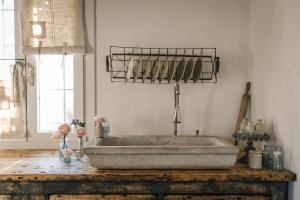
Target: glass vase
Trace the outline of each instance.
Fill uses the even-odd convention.
[[[83,151],[83,137],[79,137],[79,149],[76,151],[75,156],[77,159],[77,160],[81,161],[86,159],[86,156]]]
[[[65,163],[71,163],[72,150],[70,148],[69,141],[70,140],[65,137],[67,136],[63,136],[63,139],[60,140],[59,149],[59,159]]]

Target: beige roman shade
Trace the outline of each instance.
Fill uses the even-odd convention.
[[[85,54],[85,42],[83,20],[83,4],[82,0],[22,0],[21,11],[22,36],[23,52],[24,55],[41,54]]]

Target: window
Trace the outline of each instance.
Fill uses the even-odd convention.
[[[27,127],[29,138],[27,142],[24,138],[25,131],[19,131],[24,134],[18,139],[11,137],[12,140],[2,140],[1,132],[5,126],[10,128],[12,133],[15,129],[11,124],[25,124],[18,119],[1,121],[1,118],[14,114],[20,115],[14,111],[10,105],[10,111],[6,110],[0,110],[0,149],[20,148],[24,149],[29,148],[35,148],[39,149],[46,148],[57,148],[57,143],[50,141],[50,134],[57,129],[57,124],[63,121],[69,122],[72,117],[85,121],[85,116],[87,116],[88,128],[92,134],[93,126],[93,117],[95,114],[95,75],[94,56],[88,56],[83,62],[83,55],[69,55],[65,57],[65,64],[62,68],[62,55],[40,55],[40,62],[36,61],[38,56],[26,56],[26,62],[34,68],[34,86],[27,85]],[[20,8],[23,0],[0,0],[0,58],[25,58],[21,53],[22,39],[21,31]],[[12,85],[12,79],[8,76],[11,72],[7,65],[16,63],[13,61],[0,61],[0,80],[4,80],[0,85],[5,85],[5,96],[11,96],[8,88]],[[70,134],[69,138],[73,148],[77,146],[78,140],[75,134]],[[85,77],[85,73],[89,74],[87,81],[88,88],[86,97],[84,98]],[[90,12],[87,19],[90,21],[94,20],[94,15]],[[58,52],[64,53],[63,50],[48,52],[51,54]],[[90,66],[85,70],[83,69],[84,63]],[[32,34],[38,34],[38,28]],[[73,40],[80,44],[82,40]],[[82,50],[77,52],[84,52],[85,48],[83,46]],[[85,113],[85,106],[87,106],[87,110]],[[90,26],[89,30],[94,30]],[[88,0],[87,5],[91,4]],[[30,51],[27,55],[32,54]],[[85,105],[85,101],[89,102]],[[49,51],[44,51],[43,54]],[[70,54],[73,52],[66,52]]]
[[[83,74],[83,55],[55,55],[55,50],[48,55],[42,51],[41,55],[32,55],[32,52],[27,54],[26,58],[27,64],[28,64],[34,67],[34,86],[28,85],[27,88],[27,126],[29,138],[29,142],[39,144],[43,143],[48,146],[50,138],[50,134],[57,130],[58,125],[62,122],[71,122],[72,118],[77,118],[83,120],[84,114],[83,87],[84,89]],[[38,24],[39,25],[43,26],[43,24],[35,23],[30,24],[35,28],[32,33],[35,37],[40,32]],[[17,9],[22,8],[21,4],[21,0],[16,0]],[[15,16],[16,22],[21,23],[19,13]],[[21,30],[16,28],[17,36],[21,36]],[[21,42],[21,38],[18,39],[17,42]],[[32,16],[33,20],[37,16]],[[17,27],[22,26],[19,23]],[[42,1],[37,3],[44,3]],[[32,35],[28,35],[30,38]],[[40,39],[34,39],[38,41]]]
[[[70,123],[73,118],[77,118],[83,120],[84,111],[83,98],[83,56],[79,55],[42,55],[38,56],[28,56],[28,63],[35,65],[35,82],[34,86],[29,86],[28,89],[28,128],[31,139],[49,141],[50,135],[57,130],[58,125],[63,122],[67,122]]]
[[[15,58],[15,30],[14,21],[15,17],[14,10],[14,0],[0,0],[0,58]]]
[[[70,122],[74,117],[74,85],[73,56],[71,55],[66,56],[60,55],[41,55],[36,58],[37,62],[36,66],[38,66],[37,69],[37,97],[38,115],[38,131],[43,133],[48,132],[53,132],[58,127],[61,122]]]
[[[15,58],[15,46],[14,13],[14,0],[1,0],[0,3],[0,65],[0,138],[8,138],[13,137],[16,131],[16,121],[17,110],[12,101],[11,102],[12,92],[12,83],[11,68],[11,64],[14,64],[14,61],[10,60],[1,60],[4,59],[11,59]]]

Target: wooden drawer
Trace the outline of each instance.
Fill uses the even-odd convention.
[[[47,196],[45,195],[0,195],[0,200],[47,200]]]
[[[151,200],[162,199],[163,197],[159,198],[153,195],[125,195],[127,196],[121,195],[51,195],[49,199],[50,200]],[[201,196],[193,195],[167,195],[163,198],[166,200],[270,200],[270,198],[269,197],[261,196],[253,196],[227,195],[224,196],[220,195],[216,195],[218,196],[212,195]]]
[[[204,195],[206,196],[200,195],[201,196],[195,195],[167,195],[166,197],[165,195],[165,200],[270,200],[270,198],[265,196],[255,196],[257,195],[252,196],[234,195]]]
[[[0,200],[11,200],[11,195],[0,195]]]
[[[127,196],[121,195],[51,195],[49,199],[50,200],[155,200],[156,197],[153,195],[125,195]]]

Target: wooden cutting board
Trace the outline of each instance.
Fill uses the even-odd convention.
[[[235,132],[239,131],[240,127],[240,124],[245,117],[247,110],[250,98],[250,96],[249,92],[251,87],[251,83],[249,82],[247,82],[245,92],[242,97],[241,102],[238,118],[236,124]],[[238,144],[238,140],[235,140],[235,144],[237,145]]]

